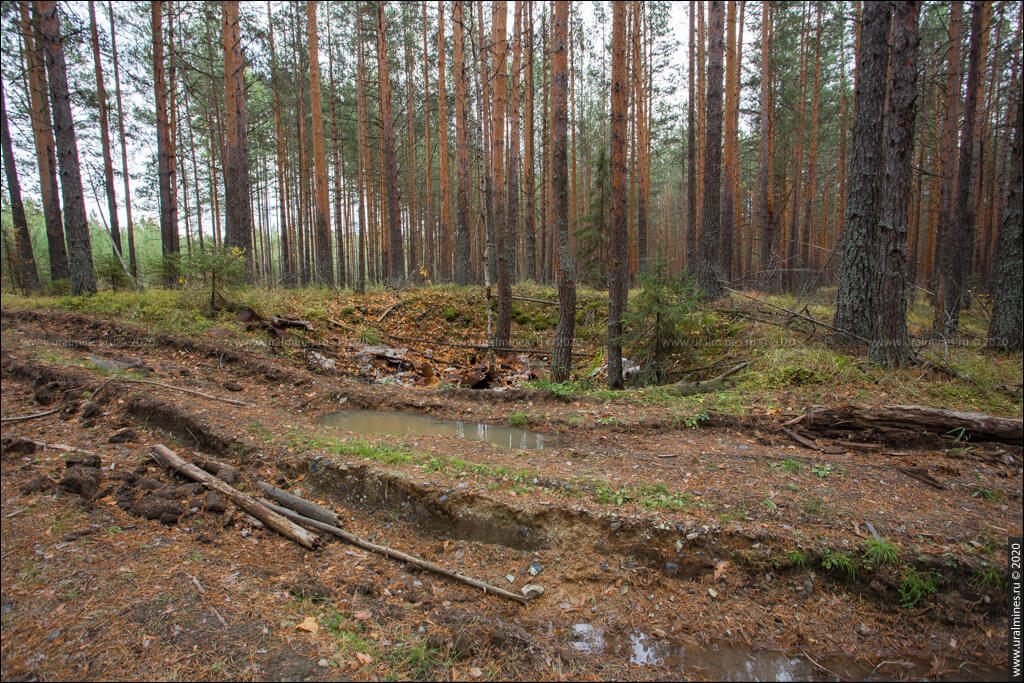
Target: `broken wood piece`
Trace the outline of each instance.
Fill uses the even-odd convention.
[[[794,425],[799,423],[803,421],[806,417],[806,413],[805,413],[783,423],[782,426],[786,427]]]
[[[705,393],[716,390],[725,386],[725,380],[732,375],[738,372],[747,366],[748,362],[742,362],[730,369],[711,379],[697,382],[691,382],[685,379],[669,385],[668,388],[683,396],[691,395],[701,393]]]
[[[319,543],[318,537],[266,507],[254,498],[236,489],[223,481],[181,458],[168,448],[160,444],[152,447],[152,457],[163,467],[176,471],[221,493],[243,510],[284,536],[309,549],[315,549]]]
[[[882,444],[841,441],[834,441],[834,445],[849,449],[860,450],[878,450],[884,447]]]
[[[68,452],[91,454],[94,453],[87,449],[59,443],[53,443],[34,440],[25,438],[24,440],[34,444],[40,448],[46,449],[48,448]]]
[[[912,405],[875,404],[871,405],[844,405],[833,408],[813,404],[807,408],[804,426],[812,431],[830,431],[837,428],[848,429],[892,428],[916,431],[925,431],[941,435],[960,431],[959,440],[987,440],[1015,444],[1024,444],[1024,421],[1018,419],[1002,418],[980,413],[966,412]]]
[[[93,400],[105,386],[111,383],[120,382],[143,384],[155,386],[180,392],[194,395],[238,406],[252,407],[256,407],[254,404],[243,401],[217,396],[194,390],[176,386],[161,382],[150,380],[122,377],[106,379],[93,394]]]
[[[814,450],[819,452],[823,451],[823,448],[811,440],[801,436],[800,435],[785,427],[781,427],[781,431],[799,444],[809,449]]]
[[[9,423],[26,421],[39,418],[59,412],[60,407],[33,414],[11,417],[5,417],[0,420],[4,423]]]
[[[391,558],[481,589],[486,593],[490,592],[523,604],[528,601],[525,597],[447,569],[435,563],[421,559],[389,547],[371,543],[334,525],[324,523],[305,516],[264,499],[259,501],[271,510],[293,521],[315,529],[329,533],[357,547]]]
[[[336,526],[340,525],[340,521],[336,514],[321,506],[306,500],[263,481],[259,481],[256,486],[270,499],[305,516],[323,523]]]
[[[672,458],[678,457],[678,454],[654,454],[654,457],[663,459]]]
[[[933,477],[921,468],[897,467],[899,471],[927,485],[940,490],[947,490],[947,487]]]

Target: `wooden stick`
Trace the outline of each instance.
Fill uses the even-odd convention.
[[[725,290],[739,295],[805,320],[825,328],[856,339],[870,345],[870,341],[860,336],[825,323],[816,319],[771,303],[767,301],[742,292],[725,287]]]
[[[820,452],[824,449],[814,442],[801,436],[785,427],[780,427],[782,432],[801,445],[812,450]]]
[[[913,468],[905,467],[897,467],[898,470],[906,475],[934,488],[941,490],[946,490],[947,487],[927,473]]]
[[[210,399],[227,403],[233,405],[249,407],[256,407],[255,404],[242,401],[213,395],[156,381],[124,377],[110,378],[105,384],[111,382],[125,382],[152,385],[180,392],[191,394]]]
[[[245,511],[282,535],[309,549],[315,549],[319,540],[316,536],[269,509],[252,497],[238,490],[196,466],[182,459],[169,449],[161,444],[152,447],[152,457],[161,465],[168,469],[172,469],[221,493]]]
[[[514,601],[525,604],[527,600],[524,596],[508,591],[447,569],[435,563],[415,557],[389,547],[374,544],[339,528],[310,518],[266,500],[262,498],[260,502],[275,512],[297,523],[332,534],[351,544],[369,551],[391,558],[481,589],[486,593],[491,592]]]
[[[26,421],[39,418],[59,412],[60,408],[59,407],[53,409],[33,414],[13,417],[6,417],[2,418],[2,423],[9,423]]]
[[[263,481],[259,481],[256,486],[269,498],[284,506],[289,508],[307,517],[330,525],[339,526],[340,521],[336,514],[328,509],[306,500]]]
[[[93,452],[85,448],[70,446],[65,444],[44,442],[31,439],[25,439],[23,440],[28,441],[43,449],[49,448],[62,451],[79,453],[92,454]]]
[[[711,379],[698,382],[690,382],[685,379],[667,386],[682,395],[689,395],[708,392],[716,390],[724,385],[724,380],[747,366],[748,362],[742,362],[730,369]]]

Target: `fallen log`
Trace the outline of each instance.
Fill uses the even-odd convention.
[[[214,476],[181,458],[168,448],[162,445],[154,445],[151,455],[161,466],[175,471],[221,493],[243,510],[284,536],[309,549],[315,549],[319,542],[319,538],[281,515],[268,508],[254,498],[238,490]]]
[[[963,412],[919,406],[883,404],[879,405],[845,405],[832,408],[814,405],[808,407],[803,422],[804,427],[813,431],[827,431],[839,428],[848,430],[879,428],[894,428],[915,431],[924,431],[942,435],[958,431],[960,440],[985,440],[1016,444],[1024,444],[1024,421],[1018,419],[1002,418],[980,413]]]
[[[278,503],[314,520],[339,527],[340,521],[335,513],[321,506],[306,500],[263,481],[258,481],[257,485],[264,495]]]
[[[329,533],[349,543],[365,550],[407,563],[427,571],[438,574],[481,589],[486,593],[490,592],[514,601],[525,604],[528,600],[523,596],[483,582],[447,569],[435,563],[421,559],[389,547],[375,544],[352,534],[336,526],[312,519],[266,500],[260,500],[263,505],[297,523]]]
[[[729,377],[747,366],[748,362],[742,362],[730,369],[711,379],[697,382],[691,382],[684,379],[672,384],[668,385],[668,388],[678,394],[684,396],[715,391],[725,386],[725,380]]]

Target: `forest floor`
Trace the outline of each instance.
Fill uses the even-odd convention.
[[[59,409],[42,417],[2,425],[2,679],[95,679],[710,679],[1006,678],[1006,537],[1022,535],[1021,446],[964,441],[953,434],[854,434],[834,439],[804,434],[822,451],[801,447],[780,428],[810,404],[917,403],[1021,418],[1021,354],[996,354],[970,344],[931,350],[935,363],[892,373],[827,344],[819,326],[740,298],[701,314],[694,336],[709,340],[679,364],[701,380],[744,360],[750,364],[727,390],[684,398],[658,388],[609,393],[586,380],[597,365],[604,326],[599,295],[582,293],[576,382],[556,386],[539,379],[503,386],[543,370],[532,356],[512,357],[488,390],[458,388],[485,354],[428,342],[476,343],[484,337],[485,306],[481,289],[434,287],[363,295],[247,290],[234,297],[263,315],[296,316],[313,324],[281,336],[262,328],[246,332],[233,313],[205,318],[198,292],[103,293],[90,299],[2,297],[3,418]],[[162,443],[186,459],[213,458],[237,468],[237,488],[252,492],[264,480],[335,510],[347,531],[515,592],[532,583],[544,592],[523,605],[336,541],[308,552],[157,466],[148,454]],[[393,410],[525,429],[547,435],[544,450],[520,450],[449,436],[353,433],[318,421],[325,413],[355,409]],[[552,332],[555,306],[518,301],[513,346],[538,348]],[[154,381],[207,394],[203,396],[123,379]],[[984,322],[974,310],[967,334],[981,335]],[[823,303],[800,310],[828,321]],[[552,300],[550,291],[530,289],[516,294]]]

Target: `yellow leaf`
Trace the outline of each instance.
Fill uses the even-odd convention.
[[[296,626],[296,629],[308,632],[312,634],[316,634],[319,627],[316,618],[313,616],[307,616],[301,623]]]
[[[356,656],[359,662],[364,665],[370,664],[373,660],[372,656],[368,654],[359,652],[361,653],[356,653]]]
[[[368,611],[358,611],[353,614],[353,618],[360,620],[366,620],[371,618],[371,613]]]

